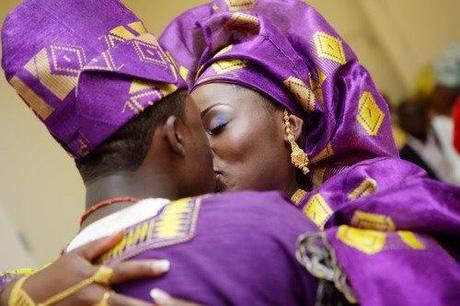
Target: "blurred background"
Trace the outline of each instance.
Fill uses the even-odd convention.
[[[52,260],[76,233],[78,226],[78,218],[84,207],[84,191],[82,183],[71,158],[53,141],[45,129],[2,77],[0,81],[0,222],[0,270],[7,270],[16,267],[43,264]],[[394,110],[402,116],[415,116],[410,107],[401,109],[396,105],[409,101],[409,106],[417,105],[415,114],[425,102],[418,102],[419,92],[432,90],[433,76],[429,67],[453,42],[460,42],[460,27],[458,15],[460,11],[460,0],[310,0],[312,4],[330,21],[354,49],[363,63],[370,71],[380,90],[384,93]],[[197,0],[123,0],[127,5],[142,18],[150,31],[158,35],[171,19],[185,9],[206,2]],[[0,18],[2,22],[6,15],[20,1],[16,0],[0,0]],[[407,144],[407,134],[411,127],[395,128],[402,150]],[[425,119],[415,118],[416,126]]]

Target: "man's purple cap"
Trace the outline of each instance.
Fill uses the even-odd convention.
[[[162,49],[153,35],[147,32],[142,22],[118,0],[25,0],[6,18],[2,31],[3,52],[2,64],[7,80],[42,121],[56,140],[75,158],[80,158],[88,154],[141,112],[166,96],[180,89],[186,89],[186,85],[177,72],[174,60],[169,53]]]

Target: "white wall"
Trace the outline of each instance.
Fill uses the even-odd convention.
[[[10,271],[18,267],[35,267],[36,263],[32,258],[26,247],[27,246],[21,238],[21,234],[15,227],[8,216],[1,202],[0,203],[0,240],[2,245],[0,249],[0,271]]]

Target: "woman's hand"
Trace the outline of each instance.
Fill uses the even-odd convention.
[[[118,243],[123,236],[121,233],[109,237],[92,242],[60,257],[57,261],[40,271],[29,277],[22,287],[36,303],[42,302],[57,294],[94,275],[100,266],[92,264],[97,258],[112,248]],[[146,306],[152,304],[113,292],[109,286],[115,285],[135,279],[160,276],[169,270],[169,262],[166,260],[132,260],[113,265],[113,274],[109,281],[108,286],[96,283],[93,283],[88,286],[65,298],[54,305],[62,306],[73,305],[96,305],[106,296],[108,304],[112,306]],[[0,306],[7,306],[9,295],[15,283],[11,283],[3,292],[0,301]],[[182,305],[180,304],[167,304],[170,305]]]

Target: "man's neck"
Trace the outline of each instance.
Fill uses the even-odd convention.
[[[176,188],[171,188],[171,183],[160,176],[155,178],[151,177],[147,178],[139,175],[133,172],[118,172],[86,183],[86,210],[101,202],[109,199],[130,197],[138,199],[151,198],[160,198],[175,199],[177,196]],[[99,209],[90,214],[82,224],[80,230],[92,223],[102,218],[127,207],[134,203],[127,201],[121,201]]]

